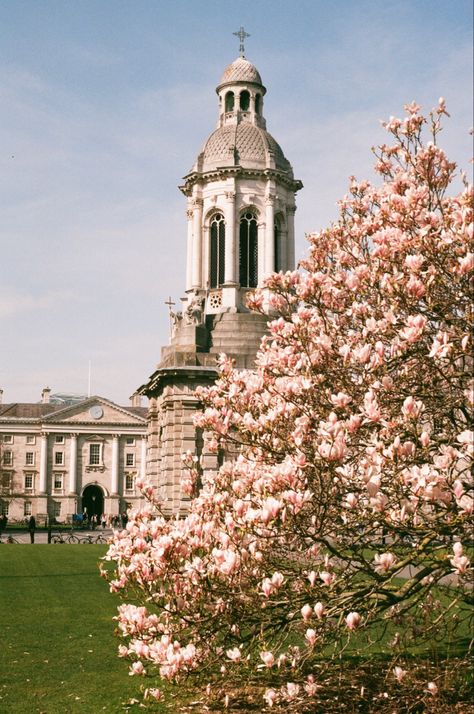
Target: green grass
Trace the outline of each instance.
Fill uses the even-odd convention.
[[[117,656],[118,639],[114,634],[114,617],[119,600],[109,592],[107,585],[100,576],[96,565],[108,546],[44,545],[28,545],[0,546],[0,604],[1,620],[0,657],[0,711],[15,714],[115,713],[129,710],[129,700],[140,698],[139,690],[142,683],[138,678],[128,676],[128,663]]]

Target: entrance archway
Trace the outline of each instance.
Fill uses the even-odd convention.
[[[82,496],[82,509],[87,515],[89,520],[94,514],[97,518],[97,522],[100,522],[100,518],[104,510],[104,494],[101,488],[96,485],[89,485],[84,490]]]

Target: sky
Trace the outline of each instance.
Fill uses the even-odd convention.
[[[450,115],[439,143],[462,168],[470,171],[472,111],[472,0],[398,0],[395,4],[374,0],[179,0],[0,0],[0,382],[4,402],[39,401],[44,386],[55,392],[88,393],[90,373],[90,392],[123,404],[157,367],[161,347],[169,340],[168,295],[177,303],[185,290],[186,199],[177,189],[218,120],[216,88],[225,67],[238,57],[239,41],[233,34],[242,24],[250,35],[246,42],[246,57],[256,65],[267,88],[264,111],[268,129],[282,147],[304,187],[297,195],[296,255],[305,256],[305,234],[323,228],[337,218],[337,201],[347,192],[348,176],[374,179],[371,147],[386,141],[380,120],[403,114],[403,104],[416,100],[427,112],[444,95]]]

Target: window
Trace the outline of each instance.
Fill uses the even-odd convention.
[[[232,112],[234,109],[234,94],[232,91],[228,91],[225,97],[225,111],[228,112]]]
[[[100,465],[101,445],[95,443],[89,445],[89,465]]]
[[[7,434],[3,435],[3,443],[8,444],[13,444],[13,435],[12,435]]]
[[[132,453],[127,453],[125,454],[125,458],[126,466],[129,467],[133,467],[135,464],[135,455]]]
[[[26,452],[25,457],[25,463],[27,466],[31,466],[34,465],[35,460],[35,456],[34,452]]]
[[[31,516],[32,514],[32,503],[27,501],[25,502],[24,503],[24,516]]]
[[[60,451],[56,451],[54,455],[54,463],[56,466],[60,466],[64,465],[64,452]]]
[[[36,443],[36,439],[35,435],[26,435],[26,444],[34,444]]]
[[[240,283],[241,287],[257,287],[258,275],[257,261],[258,257],[257,236],[257,222],[254,214],[247,212],[240,220],[239,246],[240,250],[239,257],[239,269]]]
[[[55,518],[59,518],[61,515],[61,502],[56,502],[53,502],[53,517]]]
[[[63,488],[63,474],[57,473],[53,475],[53,487],[55,491],[61,491]]]
[[[261,108],[261,95],[257,93],[255,97],[255,112],[256,114],[260,114]]]
[[[24,477],[24,485],[25,491],[29,491],[33,490],[33,474],[29,473],[26,473]]]
[[[250,96],[249,91],[245,90],[241,92],[240,97],[240,109],[246,112],[249,108],[250,102]]]
[[[64,443],[65,439],[64,435],[56,435],[55,438],[55,443],[58,444],[62,444]]]
[[[10,505],[8,501],[1,501],[0,504],[0,510],[2,514],[3,515],[8,517],[9,513],[9,505]]]
[[[129,475],[127,474],[125,478],[125,490],[128,491],[133,491],[134,489],[134,479],[133,475]]]
[[[12,466],[13,464],[13,452],[11,451],[4,451],[3,454],[3,465],[6,466]]]
[[[275,272],[278,272],[283,269],[282,266],[282,261],[281,238],[281,232],[279,224],[277,220],[275,220],[274,229],[274,248],[275,268]]]
[[[0,491],[3,493],[9,493],[11,489],[12,476],[11,473],[7,472],[2,472],[4,473],[0,473]]]
[[[224,217],[221,213],[217,213],[212,217],[210,229],[211,253],[210,276],[210,287],[215,288],[220,286],[224,283],[225,249],[225,224]]]
[[[135,438],[133,437],[127,437],[126,440],[126,445],[131,446],[131,445],[135,445]]]

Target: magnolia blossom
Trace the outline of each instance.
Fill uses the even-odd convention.
[[[353,630],[357,628],[359,625],[361,621],[361,617],[359,613],[357,612],[351,612],[345,617],[345,621],[347,626],[349,630]]]

